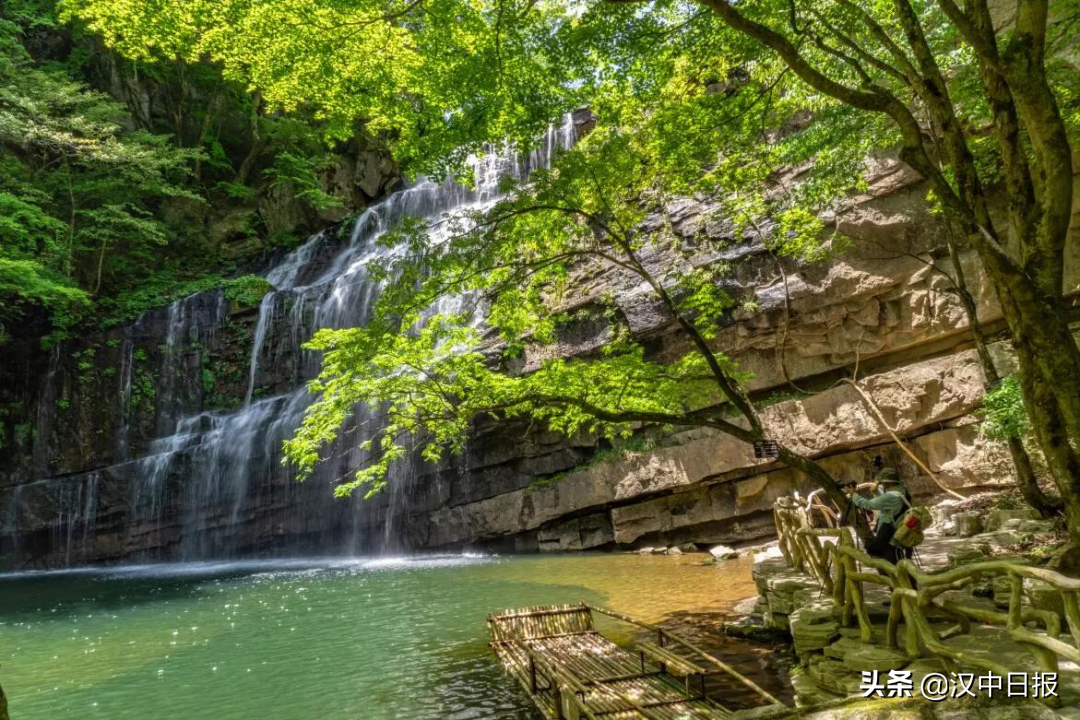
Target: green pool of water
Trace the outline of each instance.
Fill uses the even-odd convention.
[[[500,669],[487,645],[486,615],[492,611],[515,606],[584,601],[602,604],[656,622],[728,610],[734,601],[754,593],[747,563],[740,561],[719,567],[701,567],[699,558],[640,557],[635,555],[573,555],[565,556],[483,557],[174,565],[62,573],[0,576],[0,683],[8,695],[13,720],[100,718],[110,720],[346,720],[516,720],[536,717],[528,698]],[[746,670],[759,678],[771,672],[756,658]],[[631,630],[610,626],[616,637]]]

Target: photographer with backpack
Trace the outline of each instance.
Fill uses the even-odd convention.
[[[874,538],[866,545],[866,550],[869,555],[883,559],[895,564],[901,559],[910,558],[913,552],[914,543],[910,544],[894,542],[894,538],[904,519],[912,508],[912,499],[910,493],[900,480],[898,472],[893,468],[884,468],[875,476],[876,490],[874,497],[864,497],[851,488],[848,493],[854,506],[860,509],[875,511],[877,519]]]

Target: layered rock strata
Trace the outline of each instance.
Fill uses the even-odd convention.
[[[478,425],[463,457],[436,468],[415,463],[394,480],[390,492],[365,503],[334,502],[328,482],[349,472],[355,459],[345,447],[327,481],[298,488],[275,456],[281,437],[265,438],[255,454],[266,470],[243,488],[244,504],[202,507],[221,498],[192,491],[200,465],[177,466],[152,501],[166,506],[143,516],[137,491],[160,445],[186,423],[214,424],[229,409],[291,391],[318,369],[288,319],[311,310],[279,296],[280,307],[268,315],[229,304],[218,291],[145,315],[138,323],[53,348],[7,347],[0,362],[0,550],[9,565],[53,566],[67,563],[206,556],[228,547],[229,553],[351,551],[481,547],[542,551],[750,541],[772,534],[771,503],[779,494],[810,489],[797,472],[754,459],[750,447],[703,429],[672,433],[643,427],[648,449],[611,452],[589,437],[562,438],[522,424]],[[1011,484],[1012,467],[1005,448],[980,436],[977,425],[984,380],[963,311],[945,274],[949,263],[939,248],[945,231],[924,208],[924,189],[900,168],[885,165],[864,197],[832,221],[837,237],[852,241],[830,259],[804,266],[777,259],[757,242],[737,239],[706,205],[688,201],[674,209],[675,228],[691,242],[700,231],[730,242],[706,260],[726,265],[725,287],[738,304],[718,329],[715,345],[746,370],[770,434],[819,460],[840,479],[865,480],[875,455],[898,467],[917,493],[932,494],[938,488],[900,451],[854,390],[837,380],[857,374],[892,426],[946,485],[962,492]],[[612,269],[582,271],[568,308],[575,317],[554,346],[530,349],[520,363],[524,373],[549,356],[587,356],[609,341],[613,330],[597,299],[614,296],[617,311],[654,358],[670,360],[686,350],[686,340],[642,284]],[[975,256],[965,252],[965,273],[987,329],[1001,331],[1000,314]],[[317,277],[342,253],[347,234],[330,232],[312,246],[303,271]],[[1080,249],[1074,239],[1067,268],[1071,303],[1080,289]],[[1002,373],[1011,369],[1006,338],[993,345]],[[659,267],[663,256],[644,258]]]

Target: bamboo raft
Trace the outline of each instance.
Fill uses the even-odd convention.
[[[732,717],[733,712],[706,694],[706,676],[723,672],[749,688],[770,705],[786,708],[780,701],[726,664],[677,635],[615,612],[583,604],[575,605],[528,607],[491,615],[487,618],[492,647],[508,671],[517,678],[546,718],[553,720],[708,720]],[[640,642],[630,651],[605,638],[593,626],[593,611],[656,633],[656,642]]]

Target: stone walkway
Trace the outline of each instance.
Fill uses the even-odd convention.
[[[767,552],[754,565],[754,576],[760,596],[755,611],[767,626],[790,630],[803,670],[791,679],[800,702],[807,705],[860,693],[861,671],[878,670],[886,677],[891,669],[911,670],[916,695],[923,677],[932,672],[946,672],[939,658],[925,657],[912,662],[902,653],[884,647],[888,590],[883,586],[864,584],[866,606],[876,630],[873,644],[860,643],[858,627],[842,628],[837,621],[830,599],[810,576],[790,570],[782,558]],[[994,546],[1006,546],[1015,542],[1016,535],[1007,529],[963,538],[930,533],[919,551],[918,564],[928,572],[983,558],[983,552]],[[949,638],[945,644],[975,656],[991,659],[1015,672],[1034,673],[1038,668],[1033,655],[1009,637],[1005,628],[972,624],[971,634]],[[1061,718],[1080,720],[1080,666],[1061,660],[1058,692],[1062,699],[1062,709],[1050,710],[1036,704],[988,707],[974,715],[962,713],[954,717]],[[887,709],[887,717],[904,717],[906,709],[876,698],[844,711],[830,710],[825,718],[870,718]],[[965,602],[1000,611],[993,597],[974,597],[967,591],[955,591]],[[946,708],[957,708],[956,700],[933,704],[931,714],[945,713],[942,717],[953,717]],[[994,595],[1007,601],[1007,590]],[[911,717],[924,717],[916,707]],[[904,633],[901,625],[899,639],[902,645]],[[920,702],[919,707],[926,711],[928,703]],[[973,667],[976,676],[985,672]]]
[[[973,624],[971,634],[954,637],[945,642],[950,646],[979,658],[991,659],[1018,672],[1036,672],[1038,667],[1032,654],[1020,644],[1012,640],[1004,628]],[[967,538],[942,536],[931,532],[919,552],[919,561],[922,568],[929,572],[946,569],[953,560],[974,557],[980,546],[1007,546],[1016,542],[1016,534],[1011,530],[1002,529],[995,532],[979,534]],[[1062,708],[1056,710],[1057,714],[1070,720],[1080,720],[1080,665],[1060,659],[1059,664],[1059,688],[1062,699]],[[979,598],[963,592],[964,601],[970,604],[982,603],[989,609],[999,609],[992,598]]]

